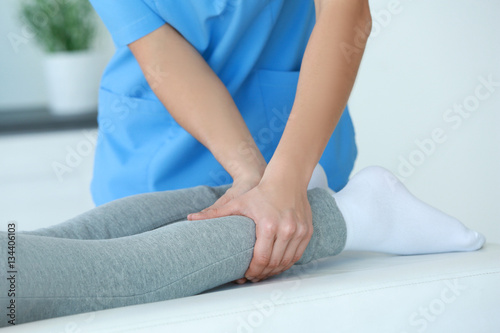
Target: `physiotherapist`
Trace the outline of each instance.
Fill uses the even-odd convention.
[[[318,162],[325,170],[330,188],[338,192],[347,182],[357,154],[353,128],[347,104],[363,54],[368,34],[360,42],[359,29],[369,32],[372,23],[367,0],[90,0],[114,39],[116,50],[102,77],[99,100],[99,133],[91,191],[97,206],[133,194],[177,189],[203,185],[215,186],[232,183],[231,188],[212,206],[188,216],[192,220],[244,214],[256,223],[256,242],[253,258],[245,277],[255,282],[285,271],[300,259],[313,233],[311,209],[307,197],[307,187]]]

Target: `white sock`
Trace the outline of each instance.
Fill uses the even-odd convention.
[[[331,191],[328,186],[328,183],[327,176],[322,166],[318,163],[313,171],[309,184],[307,189],[309,190],[317,187],[325,189]]]
[[[374,166],[365,168],[353,176],[345,187],[333,196],[346,222],[347,228],[347,238],[344,250],[371,251],[399,254],[403,255],[461,251],[473,251],[481,248],[485,240],[484,236],[477,232],[469,229],[456,219],[428,205],[412,195],[400,181],[389,171],[381,167]]]

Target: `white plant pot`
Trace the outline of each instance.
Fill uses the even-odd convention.
[[[73,115],[89,113],[97,111],[98,94],[100,78],[102,71],[102,59],[99,54],[91,51],[80,51],[76,52],[66,52],[47,54],[44,62],[47,87],[49,99],[49,108],[52,113],[58,115]]]

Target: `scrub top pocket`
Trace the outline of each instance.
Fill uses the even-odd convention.
[[[160,101],[122,95],[113,93],[101,88],[100,95],[100,108],[98,118],[100,131],[106,134],[113,136],[120,135],[120,138],[125,140],[124,144],[130,144],[131,147],[138,148],[145,144],[149,144],[152,135],[158,138],[173,138],[184,130],[176,122]]]

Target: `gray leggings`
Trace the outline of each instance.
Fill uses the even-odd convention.
[[[198,221],[187,221],[186,216],[190,213],[199,211],[214,203],[230,186],[226,185],[217,187],[200,186],[188,189],[142,194],[121,199],[96,208],[58,225],[33,231],[15,232],[15,302],[16,324],[85,312],[191,296],[243,277],[252,258],[255,241],[255,223],[248,217],[234,216]],[[314,233],[302,257],[296,264],[304,264],[316,259],[339,254],[345,246],[346,228],[344,220],[332,196],[325,190],[317,188],[308,191],[308,198],[312,208]],[[12,297],[6,296],[11,282],[3,277],[0,283],[0,304],[2,311],[0,327],[7,326],[9,318],[4,313]],[[0,232],[0,268],[2,277],[7,271],[7,230]]]

